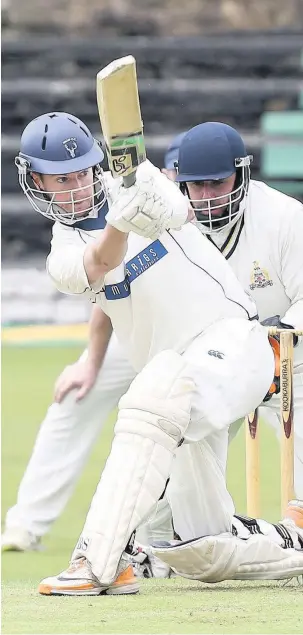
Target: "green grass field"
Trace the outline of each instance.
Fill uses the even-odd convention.
[[[303,611],[302,590],[295,581],[286,586],[279,583],[223,583],[214,586],[197,583],[179,578],[161,581],[144,580],[141,595],[132,597],[101,597],[59,598],[39,596],[35,591],[40,578],[57,573],[66,567],[76,539],[79,533],[109,447],[114,415],[104,429],[80,480],[75,492],[62,517],[55,523],[50,534],[44,538],[45,552],[23,554],[5,553],[2,557],[2,633],[38,633],[293,633],[302,633]],[[2,517],[16,499],[17,488],[30,455],[37,430],[52,396],[53,381],[63,366],[77,358],[81,348],[71,347],[57,347],[25,348],[4,347],[2,354]],[[262,448],[263,516],[270,520],[279,520],[279,459],[277,442],[269,429],[262,430]],[[228,475],[229,485],[239,512],[245,513],[245,494],[243,433],[241,432],[231,446]]]

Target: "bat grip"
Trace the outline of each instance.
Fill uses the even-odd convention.
[[[135,171],[130,174],[124,177],[123,178],[123,184],[125,188],[128,188],[135,184],[136,180],[136,171]]]

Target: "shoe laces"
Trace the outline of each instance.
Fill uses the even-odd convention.
[[[72,573],[85,564],[86,560],[86,558],[84,557],[80,557],[73,561],[71,561],[69,566],[67,570],[68,573]]]

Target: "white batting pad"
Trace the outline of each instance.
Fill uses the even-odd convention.
[[[287,579],[299,576],[303,574],[303,551],[298,551],[293,548],[283,548],[265,536],[259,535],[254,535],[244,542],[245,548],[241,562],[235,574],[234,579],[239,580],[272,580]]]
[[[152,547],[152,552],[172,568],[177,574],[187,578],[209,582],[217,582],[228,579],[232,579],[236,571],[238,565],[237,552],[237,538],[230,533],[226,532],[217,536],[209,536],[192,540],[193,541],[182,542],[177,545],[169,547]]]
[[[72,559],[85,555],[91,564],[93,573],[101,583],[107,586],[114,580],[120,558],[133,532],[148,515],[159,499],[166,485],[175,451],[189,423],[192,397],[195,386],[187,371],[187,365],[179,355],[172,351],[164,351],[154,358],[134,380],[125,396],[120,400],[119,411],[112,448],[91,505],[84,528]]]

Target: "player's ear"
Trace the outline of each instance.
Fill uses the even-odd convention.
[[[30,175],[33,181],[37,188],[42,189],[44,189],[43,178],[41,174],[35,172],[31,172]]]

